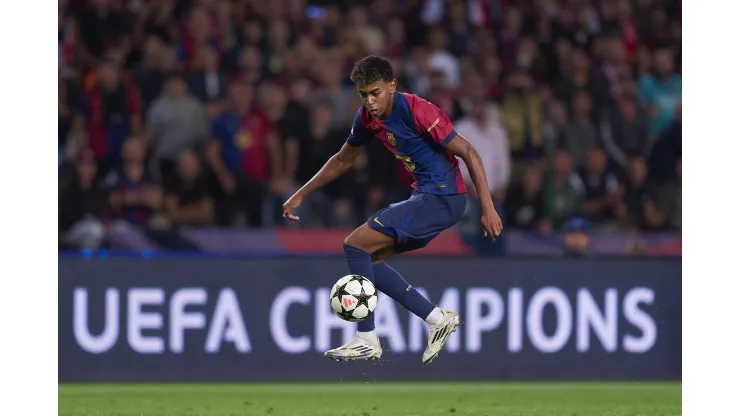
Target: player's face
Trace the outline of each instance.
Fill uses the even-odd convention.
[[[371,114],[377,117],[383,115],[389,115],[391,108],[391,101],[396,88],[396,80],[392,80],[391,82],[378,81],[367,85],[357,85],[359,95],[362,100],[365,107]]]

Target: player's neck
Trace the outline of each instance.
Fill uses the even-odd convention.
[[[381,116],[382,118],[386,118],[390,116],[391,115],[393,111],[393,107],[395,99],[395,95],[396,93],[395,91],[392,95],[388,106],[384,112]]]

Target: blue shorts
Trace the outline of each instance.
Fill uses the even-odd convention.
[[[367,224],[372,228],[396,239],[395,250],[397,254],[422,248],[443,231],[455,225],[463,215],[466,207],[467,199],[466,194],[444,195],[414,192],[408,200],[393,204],[386,208],[381,210],[367,220]]]

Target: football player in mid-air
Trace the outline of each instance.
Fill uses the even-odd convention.
[[[455,225],[464,213],[466,205],[466,189],[460,172],[457,155],[467,166],[480,199],[482,212],[481,222],[484,233],[494,239],[502,232],[502,223],[493,205],[481,159],[470,143],[457,133],[448,117],[436,106],[415,95],[399,92],[390,62],[383,57],[368,56],[357,62],[350,76],[363,102],[355,117],[352,129],[346,142],[336,154],[330,158],[317,174],[284,203],[284,217],[292,222],[300,219],[295,213],[306,196],[333,181],[353,166],[365,143],[377,139],[400,160],[414,176],[413,192],[409,199],[380,210],[344,240],[344,252],[351,273],[363,276],[372,281],[378,290],[389,296],[426,322],[429,327],[428,345],[421,359],[427,365],[439,354],[448,338],[461,321],[458,313],[438,308],[425,298],[385,262],[395,254],[422,248],[443,231]],[[372,315],[358,323],[358,332],[350,342],[325,353],[326,357],[337,360],[380,359],[382,352]]]

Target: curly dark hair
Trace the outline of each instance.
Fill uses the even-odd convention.
[[[368,85],[378,81],[389,82],[394,79],[392,64],[386,58],[378,56],[371,55],[363,58],[356,62],[353,70],[350,75],[350,79],[356,84],[361,85]]]

